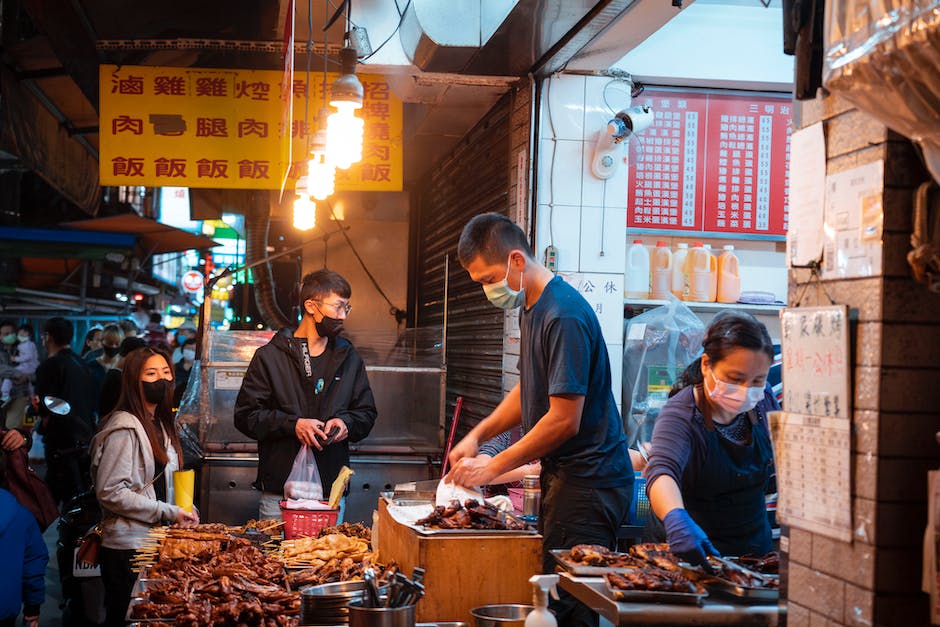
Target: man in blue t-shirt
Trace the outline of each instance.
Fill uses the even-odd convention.
[[[540,457],[542,463],[539,529],[543,536],[543,572],[554,572],[554,562],[549,551],[585,543],[615,547],[617,528],[626,520],[633,492],[633,473],[622,423],[613,395],[608,355],[596,315],[581,294],[535,260],[522,230],[502,214],[488,213],[475,216],[464,228],[458,244],[458,259],[494,306],[506,309],[521,307],[520,381],[485,420],[479,423],[452,451],[449,458],[452,469],[445,480],[469,486],[487,485],[497,476]],[[598,625],[598,615],[563,592],[561,601],[553,605],[560,626]],[[480,443],[521,423],[526,436],[492,458],[476,457]]]

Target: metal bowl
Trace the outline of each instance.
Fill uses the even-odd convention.
[[[498,604],[473,608],[471,612],[475,627],[524,627],[526,617],[535,607],[530,605],[509,604]]]

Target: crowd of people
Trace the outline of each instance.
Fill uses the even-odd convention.
[[[45,321],[40,338],[35,338],[32,326],[0,320],[0,375],[3,397],[3,422],[0,439],[0,540],[17,567],[4,569],[0,602],[0,626],[13,625],[21,613],[27,625],[35,626],[44,597],[44,575],[49,556],[40,532],[49,524],[29,503],[19,503],[8,489],[16,478],[8,473],[8,461],[30,449],[34,433],[41,435],[46,466],[44,489],[62,513],[93,489],[103,525],[100,564],[104,582],[107,624],[122,625],[133,577],[129,560],[150,526],[164,522],[195,523],[199,515],[173,505],[171,473],[182,466],[182,453],[173,413],[195,359],[196,327],[190,321],[168,332],[156,314],[143,332],[132,319],[90,328],[79,348],[73,348],[75,330],[71,321],[58,316]],[[71,574],[71,557],[67,564],[60,563],[60,578]]]

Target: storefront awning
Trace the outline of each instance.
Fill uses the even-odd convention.
[[[203,236],[194,234],[135,214],[125,214],[116,216],[71,222],[63,224],[64,228],[115,234],[126,234],[136,236],[147,253],[152,254],[209,249],[218,245],[215,241]]]

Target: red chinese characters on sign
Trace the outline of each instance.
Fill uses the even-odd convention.
[[[228,171],[228,162],[225,160],[220,160],[200,159],[196,161],[197,169],[197,177],[202,178],[228,178],[227,169]]]
[[[252,118],[249,118],[238,122],[238,137],[245,137],[250,135],[254,135],[263,138],[268,136],[268,123],[263,121],[256,120]]]
[[[249,160],[245,159],[238,162],[239,178],[265,179],[269,178],[269,168],[270,162],[266,160]]]
[[[786,233],[788,157],[788,147],[792,105],[788,99],[713,95],[709,97],[709,121],[706,140],[711,158],[706,168],[704,207],[704,231],[781,235]]]
[[[180,76],[158,76],[154,78],[154,95],[186,95],[186,84],[184,78]]]
[[[225,118],[208,118],[198,117],[196,120],[196,137],[228,137],[227,122]]]
[[[685,230],[700,230],[702,226],[700,206],[705,154],[704,140],[707,99],[704,94],[663,93],[657,95],[647,92],[634,104],[648,104],[654,109],[654,124],[631,142],[637,142],[631,154],[630,181],[628,187],[628,227]]]
[[[629,171],[627,226],[637,228],[689,231],[784,235],[786,231],[788,207],[787,187],[791,104],[788,99],[765,96],[720,95],[647,90],[634,104],[651,104],[655,113],[655,123],[636,138],[638,158],[634,159]]]
[[[228,97],[228,86],[224,78],[200,77],[195,80],[195,95],[198,96]]]
[[[130,75],[125,78],[112,78],[112,93],[118,93],[124,95],[144,95],[144,82],[143,77]]]
[[[114,176],[133,176],[144,177],[144,158],[138,158],[116,157],[112,159],[112,169]]]
[[[125,115],[116,116],[112,121],[112,134],[129,133],[136,135],[141,135],[143,132],[143,120],[139,118],[135,118]]]
[[[162,157],[154,160],[156,177],[186,177],[186,160],[182,159]]]
[[[235,83],[235,98],[247,98],[260,101],[269,101],[270,84],[260,81],[252,82],[241,80]]]

